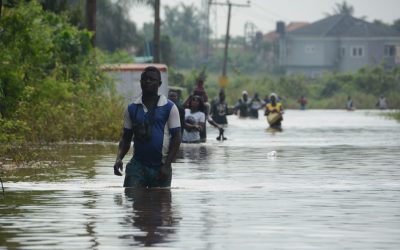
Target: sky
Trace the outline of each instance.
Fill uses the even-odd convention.
[[[243,36],[245,24],[250,23],[254,24],[257,31],[264,33],[275,30],[277,20],[286,22],[284,23],[297,22],[314,22],[319,20],[325,18],[327,13],[332,13],[336,3],[342,3],[344,0],[250,0],[250,7],[232,7],[230,31],[231,36]],[[358,18],[366,17],[366,21],[380,20],[386,23],[392,24],[394,20],[400,19],[400,0],[347,0],[346,3],[354,7],[354,16]],[[219,37],[225,34],[226,30],[228,7],[211,5],[210,26],[213,31],[213,37]],[[141,28],[144,22],[149,22],[153,20],[153,12],[150,8],[141,6],[136,6],[131,9],[130,14],[131,19]],[[183,2],[187,5],[192,4],[201,10],[202,2],[207,2],[207,0],[161,0],[161,20],[163,17],[163,6],[167,5],[172,6],[178,5]],[[229,0],[235,4],[246,4],[248,0]],[[228,0],[212,0],[216,2],[226,3]]]

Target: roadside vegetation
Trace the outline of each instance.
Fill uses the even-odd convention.
[[[0,157],[12,157],[13,148],[30,145],[64,141],[109,140],[116,141],[120,134],[121,126],[122,104],[115,91],[112,81],[105,76],[98,68],[99,60],[106,60],[107,54],[94,50],[90,43],[91,35],[88,31],[79,29],[69,24],[63,16],[46,11],[35,1],[26,2],[22,1],[15,8],[3,8],[0,24]]]

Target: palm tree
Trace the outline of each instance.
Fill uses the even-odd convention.
[[[343,3],[336,3],[334,9],[333,8],[333,12],[335,15],[338,14],[350,15],[352,16],[354,12],[354,7],[350,5],[345,1],[341,2]]]

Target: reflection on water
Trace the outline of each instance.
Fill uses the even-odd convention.
[[[132,203],[132,213],[124,218],[124,222],[130,224],[134,227],[138,228],[142,233],[133,235],[134,240],[141,243],[146,246],[150,246],[157,243],[168,242],[168,236],[175,233],[178,220],[171,205],[172,198],[170,189],[137,189],[125,188],[125,195],[129,198],[127,201]]]
[[[113,175],[112,169],[117,145],[94,144],[66,145],[54,149],[53,153],[63,155],[62,165],[26,167],[15,171],[2,169],[1,173],[5,188],[6,199],[0,199],[0,249],[135,249],[149,246],[165,249],[395,249],[400,247],[400,123],[382,118],[377,111],[361,111],[347,112],[340,110],[310,110],[304,111],[286,110],[282,132],[269,131],[267,123],[261,115],[259,120],[238,119],[234,116],[229,117],[229,125],[225,132],[227,141],[217,141],[218,130],[208,127],[209,140],[202,144],[182,144],[177,161],[173,165],[172,189],[136,190],[124,190],[122,186],[123,178]]]

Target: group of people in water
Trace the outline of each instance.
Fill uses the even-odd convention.
[[[280,130],[284,111],[281,99],[277,94],[271,93],[265,100],[261,100],[257,93],[250,99],[247,91],[243,91],[241,97],[235,104],[233,108],[228,107],[224,90],[222,88],[216,97],[210,101],[204,87],[204,79],[199,79],[194,90],[187,100],[181,104],[179,98],[179,93],[173,90],[169,91],[168,98],[158,94],[158,90],[162,83],[160,71],[156,67],[148,66],[141,74],[140,84],[142,91],[142,95],[128,105],[124,113],[124,126],[118,149],[117,157],[113,167],[115,175],[122,176],[123,166],[123,159],[128,152],[133,139],[133,157],[126,165],[124,187],[135,188],[171,187],[172,169],[171,164],[175,158],[181,143],[200,143],[206,141],[206,122],[219,130],[218,140],[225,140],[224,131],[228,123],[227,115],[235,114],[240,118],[258,118],[259,110],[264,109],[264,113],[271,128]],[[377,104],[382,109],[386,108],[386,101],[382,95]],[[308,102],[303,95],[298,101],[302,110]],[[354,107],[350,95],[347,104],[348,108]]]
[[[382,95],[381,95],[378,100],[375,106],[379,109],[382,110],[383,110],[387,109],[387,105],[386,98]],[[351,111],[355,110],[355,106],[352,97],[349,95],[346,102],[346,110]]]
[[[210,101],[208,96],[204,88],[204,80],[200,78],[197,82],[196,86],[194,90],[187,100],[182,103],[178,99],[179,93],[175,90],[169,90],[169,99],[173,101],[177,106],[180,114],[180,118],[182,126],[182,143],[198,143],[206,141],[206,122],[219,130],[219,134],[216,140],[224,140],[228,139],[224,135],[224,130],[228,123],[227,115],[235,114],[240,118],[251,118],[258,119],[259,114],[259,110],[265,109],[264,116],[274,116],[274,120],[267,119],[271,127],[280,128],[281,124],[283,111],[283,106],[278,95],[272,93],[267,100],[262,100],[256,92],[253,97],[249,99],[248,92],[244,90],[241,97],[232,108],[229,108],[227,103],[224,89],[220,90],[217,96]]]
[[[268,124],[269,122],[270,127],[275,128],[281,128],[281,121],[283,120],[283,116],[284,111],[283,106],[281,102],[281,98],[277,94],[273,93],[270,94],[269,97],[262,100],[256,92],[252,98],[248,98],[248,93],[245,89],[242,93],[242,97],[237,101],[234,107],[234,113],[238,115],[239,118],[245,118],[249,117],[250,118],[258,119],[258,111],[264,108],[264,114],[267,118]]]

